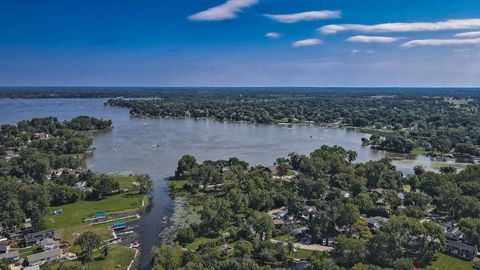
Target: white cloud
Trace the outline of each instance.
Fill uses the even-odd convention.
[[[312,11],[299,13],[289,14],[281,14],[275,15],[267,14],[263,15],[265,16],[276,21],[284,23],[293,23],[301,21],[311,21],[318,20],[333,19],[340,18],[341,16],[341,12],[339,11],[324,10],[322,11]]]
[[[458,19],[454,20],[450,20],[437,22],[426,22],[404,23],[388,23],[372,25],[354,24],[333,24],[324,26],[318,29],[322,34],[333,34],[344,31],[355,31],[369,33],[403,32],[433,31],[450,30],[457,30],[480,29],[480,19]]]
[[[476,31],[474,32],[469,32],[459,33],[454,35],[455,37],[466,38],[471,38],[480,37],[480,31]]]
[[[297,41],[293,43],[292,42],[292,47],[296,47],[311,46],[318,45],[323,43],[320,39],[314,38],[310,38],[312,39],[308,39]]]
[[[358,53],[361,51],[357,49],[353,49],[351,52],[354,54]]]
[[[390,43],[398,41],[400,38],[391,37],[381,36],[365,36],[360,35],[356,36],[353,36],[347,39],[347,41],[351,42],[370,43]]]
[[[218,6],[213,7],[201,12],[192,15],[188,17],[190,20],[197,21],[218,21],[237,18],[237,13],[242,12],[242,9],[246,8],[258,3],[258,0],[230,0]]]
[[[272,39],[276,39],[280,38],[282,34],[277,32],[267,32],[265,35],[265,37]]]
[[[427,46],[437,46],[458,45],[480,45],[480,38],[475,38],[477,39],[433,39],[413,40],[405,43],[400,46],[404,47]]]

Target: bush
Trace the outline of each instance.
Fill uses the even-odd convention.
[[[182,244],[186,244],[191,243],[195,240],[196,236],[195,232],[194,231],[191,227],[183,227],[185,228],[180,228],[177,233],[176,240],[177,241]]]

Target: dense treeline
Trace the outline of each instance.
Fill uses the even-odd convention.
[[[414,175],[404,176],[386,160],[372,161],[360,164],[353,164],[357,153],[338,147],[323,146],[308,155],[291,154],[286,158],[277,158],[277,167],[284,166],[298,173],[287,180],[283,178],[286,174],[279,171],[274,175],[262,166],[251,167],[246,162],[233,158],[228,160],[208,161],[198,164],[194,156],[185,155],[179,160],[175,179],[187,179],[187,184],[179,189],[174,187],[177,180],[172,180],[172,190],[175,196],[186,196],[192,205],[199,209],[200,222],[178,230],[176,245],[163,245],[154,251],[154,269],[238,269],[283,268],[288,266],[294,253],[292,244],[272,241],[272,237],[287,233],[297,226],[306,226],[313,243],[324,243],[325,239],[334,239],[333,250],[330,254],[317,253],[308,258],[310,265],[308,269],[340,269],[363,266],[372,269],[387,267],[398,269],[412,269],[414,265],[423,266],[431,262],[435,253],[443,250],[447,244],[443,224],[423,219],[429,214],[435,213],[445,220],[460,220],[460,225],[469,243],[478,243],[480,239],[479,165],[473,165],[458,174],[448,170],[441,174],[425,171],[420,167],[416,167]],[[267,212],[279,208],[285,208],[291,220],[290,226],[274,227],[272,217]],[[183,250],[181,246],[195,241],[199,236],[219,239],[203,244],[195,251]],[[381,227],[374,231],[367,226],[366,217],[382,217]],[[405,191],[406,186],[410,187],[410,191]]]
[[[113,106],[128,107],[133,115],[160,117],[178,117],[211,118],[223,121],[241,121],[253,123],[312,123],[329,126],[349,126],[367,128],[385,136],[374,147],[399,152],[409,152],[417,147],[442,153],[448,153],[455,151],[462,154],[479,155],[480,133],[480,118],[478,117],[479,97],[475,92],[467,94],[443,93],[436,94],[414,93],[409,92],[405,93],[384,94],[365,92],[356,93],[350,92],[331,93],[313,92],[238,92],[200,92],[174,92],[155,99],[109,99],[108,104]]]

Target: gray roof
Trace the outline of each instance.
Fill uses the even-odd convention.
[[[19,252],[17,251],[13,251],[11,252],[0,254],[0,260],[7,259],[13,259],[19,257]]]
[[[54,235],[54,231],[52,230],[44,230],[46,231],[41,231],[39,232],[26,234],[24,237],[25,239],[25,241],[36,241],[41,240],[45,238],[50,238]]]
[[[55,249],[51,250],[27,256],[27,260],[30,264],[30,262],[35,262],[47,258],[55,256],[60,256],[62,251],[59,249]]]
[[[448,246],[450,247],[454,247],[462,250],[466,250],[476,254],[478,251],[477,247],[475,246],[470,245],[465,243],[457,242],[449,240],[448,242]]]

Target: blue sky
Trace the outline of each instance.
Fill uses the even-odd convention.
[[[321,86],[463,86],[467,87],[480,86],[480,2],[476,0],[223,0],[94,1],[2,0],[0,7],[0,85],[41,86]]]

